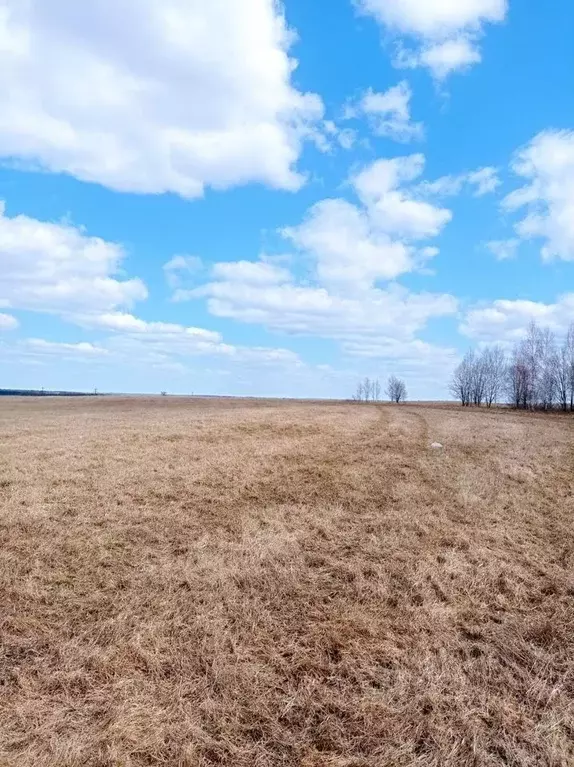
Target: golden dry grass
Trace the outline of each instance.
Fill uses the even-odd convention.
[[[4,767],[278,766],[343,767],[498,765],[562,767],[574,764],[574,456],[571,419],[451,408],[159,399],[0,400],[0,640],[0,764]],[[428,450],[433,439],[446,445],[443,451]]]

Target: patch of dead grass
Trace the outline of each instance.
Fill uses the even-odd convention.
[[[173,399],[0,402],[0,640],[0,764],[8,767],[294,765],[305,767],[512,765],[563,767],[574,763],[574,570],[572,421],[565,419],[418,406],[402,407]],[[438,453],[427,448],[436,439],[446,447]]]

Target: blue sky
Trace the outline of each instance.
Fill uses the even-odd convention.
[[[404,376],[412,398],[445,398],[451,371],[468,345],[517,340],[532,317],[560,334],[574,319],[574,8],[569,0],[544,4],[530,0],[315,0],[241,0],[89,0],[80,4],[70,0],[0,0],[0,214],[0,386],[115,391],[330,397],[349,397],[359,376]]]

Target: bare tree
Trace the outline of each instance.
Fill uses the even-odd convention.
[[[469,406],[472,402],[472,385],[473,371],[475,355],[473,351],[469,350],[461,362],[455,370],[450,385],[450,390],[454,397],[460,399],[462,406]]]
[[[568,409],[569,393],[569,364],[567,343],[565,342],[556,353],[556,362],[555,375],[556,391],[558,402],[562,410],[566,411]]]
[[[386,391],[389,398],[392,402],[399,403],[405,401],[407,397],[407,391],[406,386],[403,380],[397,378],[396,376],[392,375],[388,380]]]
[[[548,328],[538,329],[538,335],[540,351],[540,370],[537,395],[537,405],[545,410],[552,409],[557,397],[557,374],[558,356],[555,336]]]
[[[489,408],[498,402],[503,389],[507,365],[504,350],[499,345],[487,347],[482,351],[482,366],[485,379],[485,386],[484,390],[485,402]]]
[[[505,393],[510,404],[517,408],[550,410],[558,405],[564,410],[574,409],[574,322],[570,327],[562,344],[558,346],[554,333],[548,328],[539,326],[531,321],[522,340],[518,341],[507,358],[501,346],[486,347],[479,353],[469,350],[454,372],[449,391],[465,406],[486,404],[490,408]]]
[[[372,397],[372,383],[369,377],[365,377],[363,384],[364,399],[366,403],[367,402],[371,401]]]
[[[507,387],[510,401],[515,407],[532,409],[539,408],[546,410],[553,408],[557,401],[562,403],[566,397],[563,390],[565,381],[561,380],[565,375],[561,373],[562,351],[557,349],[555,335],[547,328],[540,328],[535,322],[531,322],[524,339],[515,345],[508,369]]]
[[[378,379],[371,379],[366,377],[358,383],[352,400],[360,402],[379,401],[381,394],[381,386]]]
[[[540,396],[542,368],[542,349],[543,343],[539,328],[533,320],[528,327],[527,334],[523,341],[519,343],[519,349],[525,369],[526,378],[525,385],[525,400],[524,407],[533,409],[537,406]]]
[[[513,351],[511,359],[507,369],[507,395],[510,402],[515,408],[526,408],[528,400],[529,380],[528,368],[522,353],[521,347],[517,346]]]
[[[408,397],[408,393],[407,388],[405,383],[402,379],[400,382],[399,400],[400,402],[404,402],[406,401]]]
[[[568,374],[568,386],[570,410],[574,412],[574,323],[572,323],[569,328],[567,334],[564,344],[566,351]]]
[[[485,354],[477,355],[473,353],[472,358],[472,363],[470,367],[471,385],[471,396],[472,402],[476,407],[481,407],[486,396],[487,373],[486,366]]]
[[[363,383],[361,380],[357,385],[355,393],[353,396],[353,400],[360,402],[364,401],[363,400],[364,394]]]
[[[555,351],[553,359],[550,363],[554,371],[554,379],[556,395],[559,406],[565,411],[569,408],[572,412],[574,409],[574,323],[572,323],[569,328],[562,344],[559,349]]]

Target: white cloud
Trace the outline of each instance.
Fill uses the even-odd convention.
[[[98,315],[75,316],[74,321],[84,327],[102,329],[137,335],[144,334],[149,337],[162,337],[175,336],[191,342],[200,341],[215,344],[221,343],[221,335],[217,332],[200,328],[183,326],[179,324],[153,321],[149,322],[127,313],[115,312]]]
[[[512,211],[525,208],[526,214],[516,227],[516,231],[521,239],[541,238],[544,242],[541,252],[544,260],[557,258],[569,261],[574,260],[574,131],[560,131],[548,130],[539,134],[525,147],[516,154],[512,166],[515,173],[526,180],[526,185],[508,195],[503,202],[504,209]]]
[[[445,175],[431,182],[427,181],[421,182],[416,188],[416,192],[421,195],[427,197],[435,196],[440,197],[456,196],[462,192],[466,178],[464,174],[458,175]]]
[[[213,276],[218,279],[233,280],[248,284],[265,286],[289,281],[291,276],[288,270],[273,263],[268,263],[263,261],[257,262],[252,262],[243,260],[238,262],[221,262],[214,265],[213,270]]]
[[[184,255],[176,255],[163,265],[163,269],[167,284],[173,289],[179,288],[190,277],[194,275],[202,269],[202,262],[200,258],[196,256]]]
[[[189,330],[199,330],[182,327],[178,330],[173,329],[165,331],[154,330],[144,333],[121,333],[107,339],[104,343],[107,349],[119,358],[130,360],[157,362],[170,362],[198,357],[217,359],[223,359],[230,363],[257,365],[279,364],[292,365],[301,365],[300,357],[292,351],[282,348],[241,346],[224,343],[221,339],[217,340],[203,337],[204,332],[207,336],[211,331],[205,331],[195,334]]]
[[[501,184],[497,170],[492,167],[485,167],[468,174],[467,179],[468,183],[475,186],[475,196],[482,196],[494,192]]]
[[[443,80],[455,71],[462,71],[481,61],[481,54],[477,47],[468,37],[461,36],[457,38],[426,46],[417,51],[410,51],[400,48],[395,59],[395,65],[399,68],[410,68],[425,67],[431,70],[434,78],[438,80]]]
[[[402,339],[410,338],[427,323],[430,318],[451,315],[456,311],[457,303],[453,296],[428,293],[414,294],[397,285],[390,286],[387,290],[372,288],[354,295],[347,295],[331,292],[324,287],[287,284],[268,286],[264,288],[232,280],[216,280],[195,290],[193,298],[207,298],[209,311],[216,316],[248,323],[260,324],[276,331],[344,340],[385,336]]]
[[[465,188],[470,189],[475,197],[480,197],[493,192],[501,185],[497,168],[486,166],[470,172],[456,175],[447,175],[430,182],[422,182],[416,188],[416,192],[424,196],[446,197],[460,194]]]
[[[312,254],[316,258],[318,279],[323,283],[346,286],[351,290],[354,286],[367,287],[376,279],[391,279],[411,270],[414,265],[413,253],[404,243],[392,241],[389,235],[375,227],[368,213],[342,199],[322,200],[311,208],[306,219],[301,225],[283,230],[285,235],[302,250]]]
[[[351,370],[340,375],[347,379],[348,395],[352,391],[360,374],[376,375],[373,371],[365,368],[365,364],[373,365],[376,360],[377,375],[387,362],[391,371],[408,377],[410,392],[439,392],[457,360],[456,354],[453,350],[425,343],[414,336],[433,318],[453,315],[457,309],[457,302],[452,296],[428,293],[415,294],[395,284],[386,289],[370,288],[356,294],[334,293],[325,288],[289,283],[259,287],[234,281],[217,280],[196,290],[195,298],[207,297],[208,309],[213,315],[231,320],[265,326],[272,331],[330,339],[339,343],[344,354],[352,358]]]
[[[404,80],[397,85],[382,93],[374,92],[371,88],[366,92],[356,106],[347,108],[347,117],[366,115],[370,120],[373,132],[377,135],[401,142],[406,142],[423,137],[423,123],[411,123],[410,104],[412,93],[409,84]]]
[[[321,130],[317,129],[314,132],[312,138],[319,150],[323,152],[332,152],[336,145],[346,150],[350,150],[356,142],[358,134],[356,130],[349,128],[341,128],[333,120],[326,120],[322,122]],[[345,119],[347,119],[347,113],[345,113]]]
[[[296,168],[304,139],[312,136],[324,110],[318,95],[301,93],[290,82],[295,63],[287,53],[295,35],[287,28],[280,3],[273,0],[120,0],[90,0],[75,3],[68,0],[3,0],[0,10],[0,155],[118,190],[145,193],[173,192],[189,199],[201,195],[205,186],[221,189],[254,181],[284,189],[297,189],[304,180]]]
[[[499,260],[505,260],[515,258],[517,249],[520,244],[520,240],[513,238],[512,239],[491,241],[487,243],[487,247],[494,256]]]
[[[18,321],[12,316],[8,314],[4,313],[0,313],[0,331],[16,329],[19,325]]]
[[[426,0],[422,2],[418,0],[359,0],[359,5],[372,14],[388,27],[402,33],[435,39],[448,38],[462,30],[478,31],[484,22],[500,22],[504,20],[507,9],[506,0]]]
[[[349,181],[360,200],[360,206],[340,198],[323,200],[312,206],[301,225],[283,228],[282,234],[314,261],[317,280],[331,289],[349,292],[368,289],[376,280],[389,280],[416,269],[439,252],[436,248],[415,246],[417,241],[436,236],[453,216],[450,211],[414,198],[406,185],[422,173],[424,166],[424,155],[413,155],[389,160],[379,160],[356,173]]]
[[[44,222],[24,216],[8,217],[0,206],[0,306],[58,314],[68,321],[93,332],[107,331],[113,334],[97,342],[70,343],[35,338],[18,343],[12,350],[13,355],[28,358],[60,357],[85,362],[102,358],[111,364],[131,364],[132,360],[152,365],[180,364],[180,359],[199,356],[220,359],[239,364],[252,366],[278,364],[295,366],[301,364],[298,355],[286,349],[238,346],[225,343],[219,332],[179,324],[144,320],[124,310],[138,300],[146,298],[147,292],[141,280],[116,278],[126,253],[120,245],[89,236],[81,229],[68,224]],[[276,262],[263,261],[257,264],[242,262],[217,265],[214,276],[226,279],[241,279],[257,288],[290,278],[289,272]],[[170,276],[192,270],[199,264],[193,258],[178,256],[166,264],[166,274]],[[10,315],[1,313],[0,330],[16,327],[18,322]]]
[[[339,143],[343,149],[348,150],[352,149],[357,140],[357,132],[352,129],[341,129],[337,135],[337,139]]]
[[[420,247],[418,241],[437,236],[452,216],[451,212],[410,196],[407,184],[422,173],[425,159],[421,154],[390,160],[380,160],[365,168],[349,180],[361,203],[355,204],[343,199],[324,199],[311,207],[302,223],[283,229],[281,233],[301,251],[313,265],[313,277],[336,293],[349,294],[370,289],[377,280],[390,280],[418,268],[439,252],[435,247]],[[290,276],[286,269],[264,262],[241,262],[217,264],[212,275],[225,284],[267,284],[289,282]],[[197,296],[196,290],[178,293],[180,301]]]
[[[418,154],[387,160],[380,160],[355,173],[348,182],[360,201],[354,204],[344,199],[324,199],[311,207],[301,224],[281,230],[282,235],[296,245],[309,272],[297,277],[275,263],[238,261],[217,264],[208,283],[186,292],[185,299],[206,299],[208,309],[213,316],[262,326],[274,331],[332,339],[341,343],[345,352],[360,356],[371,356],[376,345],[379,353],[384,342],[386,354],[398,350],[403,342],[416,349],[415,336],[432,318],[453,315],[457,310],[457,300],[450,295],[429,293],[414,294],[393,282],[382,289],[377,283],[391,280],[418,267],[438,254],[438,248],[419,242],[437,236],[452,216],[451,212],[415,198],[412,184],[424,171],[424,157]]]
[[[129,306],[148,295],[145,286],[140,279],[121,279],[117,276],[125,253],[121,245],[86,235],[83,230],[68,224],[44,222],[22,215],[11,217],[6,215],[4,205],[0,202],[0,302],[5,306],[30,310],[66,314],[109,311],[119,307]]]
[[[478,340],[508,342],[522,338],[530,322],[534,320],[541,325],[549,328],[558,333],[563,333],[570,323],[574,322],[574,292],[562,296],[554,304],[548,304],[526,300],[498,300],[489,305],[471,310],[467,314],[461,326],[461,332],[470,337]]]
[[[399,361],[403,368],[414,369],[427,366],[431,363],[442,369],[452,366],[458,358],[458,353],[454,348],[443,347],[425,342],[419,339],[407,340],[397,340],[393,338],[367,338],[345,342],[343,348],[350,354],[354,356],[372,358],[379,358],[391,361]]]
[[[29,338],[10,344],[0,344],[0,357],[9,359],[11,363],[20,362],[28,364],[58,364],[63,360],[73,364],[92,365],[97,364],[101,376],[105,367],[110,370],[120,368],[158,370],[170,373],[182,373],[197,368],[197,359],[202,360],[197,372],[204,376],[206,366],[213,362],[226,368],[226,374],[251,371],[254,375],[276,373],[288,378],[306,367],[296,353],[284,348],[232,345],[224,342],[220,334],[200,328],[195,328],[160,322],[147,322],[131,315],[125,315],[123,323],[118,315],[116,324],[113,317],[90,318],[90,330],[115,330],[113,334],[91,342],[70,343],[37,338]],[[148,376],[136,383],[137,388],[150,389]]]
[[[454,71],[465,69],[481,60],[480,52],[477,46],[477,41],[483,33],[486,23],[499,23],[505,20],[508,6],[507,0],[356,0],[358,7],[364,12],[371,14],[392,33],[406,36],[416,41],[420,48],[406,53],[402,45],[395,65],[402,67],[424,66],[429,68],[437,79],[442,79]]]
[[[452,218],[452,214],[449,210],[437,207],[425,201],[414,199],[408,188],[403,188],[404,184],[414,180],[421,175],[424,167],[424,156],[419,154],[388,160],[379,160],[356,175],[352,181],[354,187],[362,201],[367,207],[374,223],[384,232],[414,240],[436,236]]]
[[[220,333],[202,328],[185,326],[179,324],[154,321],[147,321],[130,314],[116,312],[99,315],[78,316],[74,318],[76,323],[92,330],[106,330],[115,333],[99,343],[99,347],[119,357],[143,361],[172,363],[174,358],[181,359],[200,356],[219,358],[241,363],[266,364],[275,360],[299,365],[299,356],[288,350],[274,348],[237,346],[225,343]]]
[[[73,343],[55,342],[48,341],[43,339],[34,338],[23,340],[22,345],[35,354],[42,355],[54,355],[60,357],[64,356],[67,357],[74,356],[90,358],[97,357],[104,357],[108,355],[109,351],[101,346],[86,342]]]

